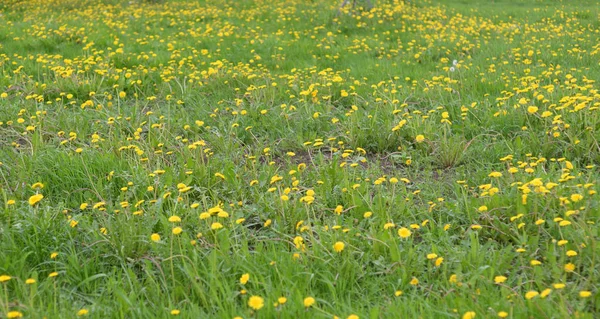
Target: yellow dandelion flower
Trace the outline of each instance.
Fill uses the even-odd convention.
[[[41,189],[45,187],[45,185],[44,184],[40,182],[37,182],[31,185],[31,189]]]
[[[408,228],[403,227],[398,230],[398,235],[402,238],[406,238],[410,237],[412,233]]]
[[[564,270],[567,272],[573,272],[575,270],[576,266],[572,263],[568,263],[564,266]]]
[[[340,253],[344,250],[345,246],[346,245],[342,242],[338,241],[333,246],[334,251],[338,253]]]
[[[538,107],[534,106],[530,106],[527,108],[527,112],[531,114],[533,114],[537,112],[538,111]]]
[[[496,284],[503,283],[507,280],[507,277],[500,275],[494,277],[494,281]]]
[[[306,297],[303,302],[304,306],[305,307],[307,308],[313,306],[315,304],[316,300],[312,297]]]
[[[578,253],[576,251],[570,250],[566,252],[566,255],[569,257],[573,257],[578,255]]]
[[[174,215],[174,216],[169,217],[168,221],[172,223],[181,222],[181,218],[178,216]]]
[[[247,273],[246,273],[242,275],[239,280],[242,285],[244,285],[249,281],[250,277],[251,276]]]
[[[259,310],[264,307],[264,300],[262,297],[256,296],[251,296],[248,301],[248,306],[251,308],[255,310]]]
[[[41,194],[38,194],[31,196],[28,201],[30,206],[34,206],[44,198],[45,197]]]
[[[542,298],[546,298],[552,291],[553,290],[548,288],[544,290],[540,293],[540,297]]]
[[[525,294],[525,298],[528,300],[529,300],[539,295],[540,294],[536,291],[529,291]]]
[[[464,313],[462,317],[462,319],[474,319],[476,316],[476,312],[472,311],[467,311],[469,312]]]
[[[21,312],[17,311],[11,311],[7,313],[7,317],[8,319],[21,318],[23,317],[23,314]]]

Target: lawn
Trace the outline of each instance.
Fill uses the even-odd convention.
[[[600,203],[597,192],[600,169],[600,3],[596,1],[524,0],[379,0],[370,9],[362,2],[339,9],[341,1],[261,0],[9,0],[0,2],[0,318],[458,318],[598,318],[600,314]]]

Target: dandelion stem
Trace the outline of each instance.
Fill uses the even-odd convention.
[[[9,304],[8,293],[7,286],[6,284],[2,285],[4,286],[5,304],[5,313],[8,313],[9,311]]]
[[[170,264],[172,280],[172,285],[175,286],[175,277],[174,273],[173,254],[173,246],[174,236],[175,235],[171,234],[170,247]]]

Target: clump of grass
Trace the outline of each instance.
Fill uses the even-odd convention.
[[[453,168],[462,164],[469,158],[469,147],[474,140],[468,141],[459,136],[451,136],[449,137],[445,137],[441,140],[437,141],[433,155],[435,159],[435,165],[443,169]]]

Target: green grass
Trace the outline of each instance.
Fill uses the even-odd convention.
[[[597,82],[600,77],[600,13],[597,1],[378,1],[371,11],[349,6],[339,12],[337,1],[195,1],[37,0],[0,3],[0,299],[0,318],[108,318],[335,318],[474,318],[596,318],[600,312],[598,247],[600,212],[596,182],[600,177],[600,95]],[[252,295],[262,298],[263,306],[249,303]],[[315,297],[315,304],[305,307],[306,297]]]

